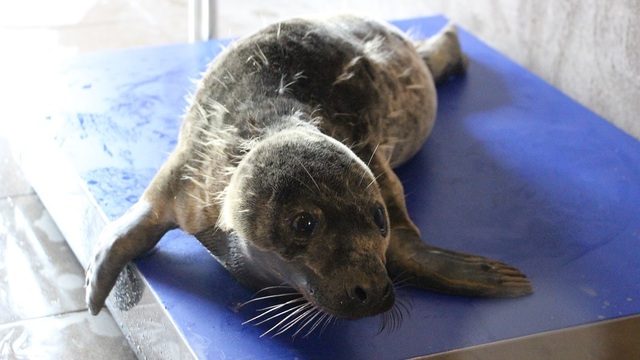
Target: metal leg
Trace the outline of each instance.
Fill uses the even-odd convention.
[[[189,28],[188,30],[189,42],[199,41],[212,39],[216,37],[216,29],[215,25],[216,15],[216,0],[189,0],[188,7],[189,15],[188,24]]]

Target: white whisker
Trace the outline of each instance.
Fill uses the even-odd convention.
[[[371,156],[366,164],[368,169],[370,169],[370,165],[379,147],[380,143],[378,143],[374,149],[371,155]],[[369,172],[364,169],[364,170],[359,183],[358,185],[361,185],[365,177]],[[370,185],[366,187],[368,188]]]
[[[411,297],[405,296],[400,296],[401,294],[397,293],[395,301],[391,309],[380,316],[380,325],[377,334],[381,333],[385,330],[392,332],[400,328],[405,315],[409,315],[411,311],[412,303]],[[394,280],[394,289],[398,290],[397,284]]]
[[[378,141],[378,143],[374,149],[374,151],[373,151],[371,156],[367,163],[368,168],[369,167],[379,147],[380,143]]]
[[[331,322],[335,321],[338,319],[334,317],[329,315],[330,314],[323,314],[328,316],[324,317],[324,323],[321,328],[320,330],[320,334],[322,334]]]
[[[291,314],[290,316],[294,315],[300,311],[304,311],[304,312],[293,319],[286,325],[281,328],[278,332],[273,335],[275,336],[280,335],[295,325],[307,316],[310,312],[314,311],[313,306],[312,304],[308,303],[303,306],[297,311]]]
[[[276,298],[292,296],[298,295],[300,294],[294,293],[285,293],[281,294],[277,294],[264,296],[251,299],[239,305],[239,308],[251,303],[263,300],[271,299]]]
[[[288,331],[293,331],[292,338],[304,332],[304,337],[309,336],[316,328],[321,328],[321,332],[336,318],[325,312],[307,299],[292,287],[287,285],[283,285],[264,288],[256,292],[251,299],[239,305],[238,308],[261,301],[279,301],[279,303],[268,305],[262,308],[256,310],[259,314],[243,322],[243,325],[250,324],[257,326],[271,322],[267,331],[261,334],[260,337],[267,335],[274,337],[283,334]],[[257,296],[263,293],[273,291],[287,291],[283,293],[269,293],[262,296]]]
[[[386,173],[383,172],[381,173],[374,178],[365,188],[366,189],[367,189],[374,184],[377,180],[379,178]]]
[[[260,314],[242,323],[244,324],[251,323],[275,311],[292,304],[303,301],[307,300],[302,297],[280,304],[271,306],[257,311],[265,311]],[[260,322],[253,325],[258,325],[264,322],[264,320]],[[277,313],[274,317],[281,315],[283,313]],[[273,317],[266,319],[269,320],[273,318]]]
[[[304,165],[300,160],[296,158],[296,159],[301,166],[311,179],[315,186],[318,190],[319,191],[321,191],[319,186],[316,181]]]
[[[266,335],[283,325],[289,319],[305,309],[305,308],[309,306],[308,302],[307,304],[302,304],[292,308],[284,311],[277,316],[280,316],[289,313],[289,314],[268,330],[259,337],[262,337]],[[275,336],[281,333],[277,333],[272,336]]]
[[[304,304],[300,304],[300,305],[295,306],[274,314],[270,317],[262,320],[261,321],[253,324],[257,326],[274,319],[285,315],[297,309],[302,306],[304,306]],[[282,305],[267,312],[267,313],[276,310],[281,308],[285,305]],[[261,337],[265,335],[267,333],[265,333],[261,335]]]
[[[301,324],[294,334],[291,336],[294,338],[311,322],[317,317],[323,313],[319,310],[314,307],[307,312],[313,312],[313,313],[305,322]],[[305,337],[311,333],[309,331],[305,336]]]
[[[322,313],[322,314],[314,323],[309,330],[305,335],[305,337],[306,337],[312,333],[329,315],[326,313]]]

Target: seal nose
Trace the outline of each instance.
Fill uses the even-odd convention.
[[[350,295],[351,299],[357,299],[363,302],[367,301],[369,297],[369,293],[376,293],[375,288],[371,288],[366,289],[358,284],[357,286],[351,290]],[[384,287],[380,293],[381,293],[383,299],[388,297],[391,292],[391,284],[387,283]]]
[[[365,301],[367,300],[367,292],[360,286],[356,286],[353,292],[352,292],[359,300],[364,302]],[[351,295],[352,298],[355,296]]]
[[[360,302],[364,305],[385,307],[384,306],[392,295],[392,286],[389,280],[382,285],[381,287],[376,284],[371,284],[367,286],[360,284],[352,288],[349,292],[349,296],[351,300]]]

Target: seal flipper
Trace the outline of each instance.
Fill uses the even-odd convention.
[[[448,23],[440,32],[425,40],[414,42],[414,46],[419,55],[427,65],[432,75],[436,85],[444,83],[451,77],[465,73],[469,61],[468,58],[462,51],[459,40],[457,30],[453,23]]]
[[[181,176],[180,170],[183,166],[181,151],[175,151],[167,163],[161,168],[143,194],[140,200],[135,204],[123,215],[105,226],[100,235],[95,247],[86,272],[86,301],[90,311],[94,316],[99,313],[122,271],[129,262],[153,248],[167,231],[178,227],[176,219],[178,215],[174,208],[184,194],[172,190],[185,188],[177,185]]]
[[[534,292],[527,277],[517,269],[501,262],[482,257],[442,249],[426,244],[420,236],[419,231],[409,218],[404,201],[404,192],[401,183],[388,164],[376,154],[375,159],[370,165],[374,173],[382,173],[378,180],[386,205],[391,227],[390,232],[390,243],[386,253],[386,265],[389,276],[404,281],[413,286],[445,293],[468,296],[513,297],[526,295]]]
[[[529,294],[533,291],[529,280],[517,269],[501,262],[483,257],[446,250],[426,244],[417,233],[407,229],[392,228],[392,237],[391,244],[387,252],[387,269],[390,275],[405,279],[407,283],[417,287],[450,294],[469,296],[500,297],[516,297]]]
[[[165,233],[176,226],[170,223],[161,221],[150,202],[142,199],[128,210],[123,216],[108,224],[102,231],[86,272],[86,301],[91,314],[97,315],[105,303],[107,297],[114,286],[122,270],[129,262],[153,248]]]

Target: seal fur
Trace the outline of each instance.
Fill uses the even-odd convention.
[[[394,305],[395,293],[391,279],[401,277],[409,285],[457,295],[508,297],[526,295],[533,290],[522,272],[498,261],[442,249],[426,244],[406,212],[402,185],[391,169],[414,156],[432,129],[436,112],[435,85],[465,71],[467,59],[460,50],[455,27],[449,26],[427,41],[413,42],[390,25],[350,16],[322,20],[296,19],[275,24],[232,44],[210,64],[187,110],[176,148],[137,203],[120,218],[107,225],[100,236],[87,272],[87,302],[91,313],[98,314],[122,269],[128,262],[152,248],[168,230],[178,227],[196,237],[240,282],[257,290],[288,284],[313,311],[353,320],[386,312]]]

